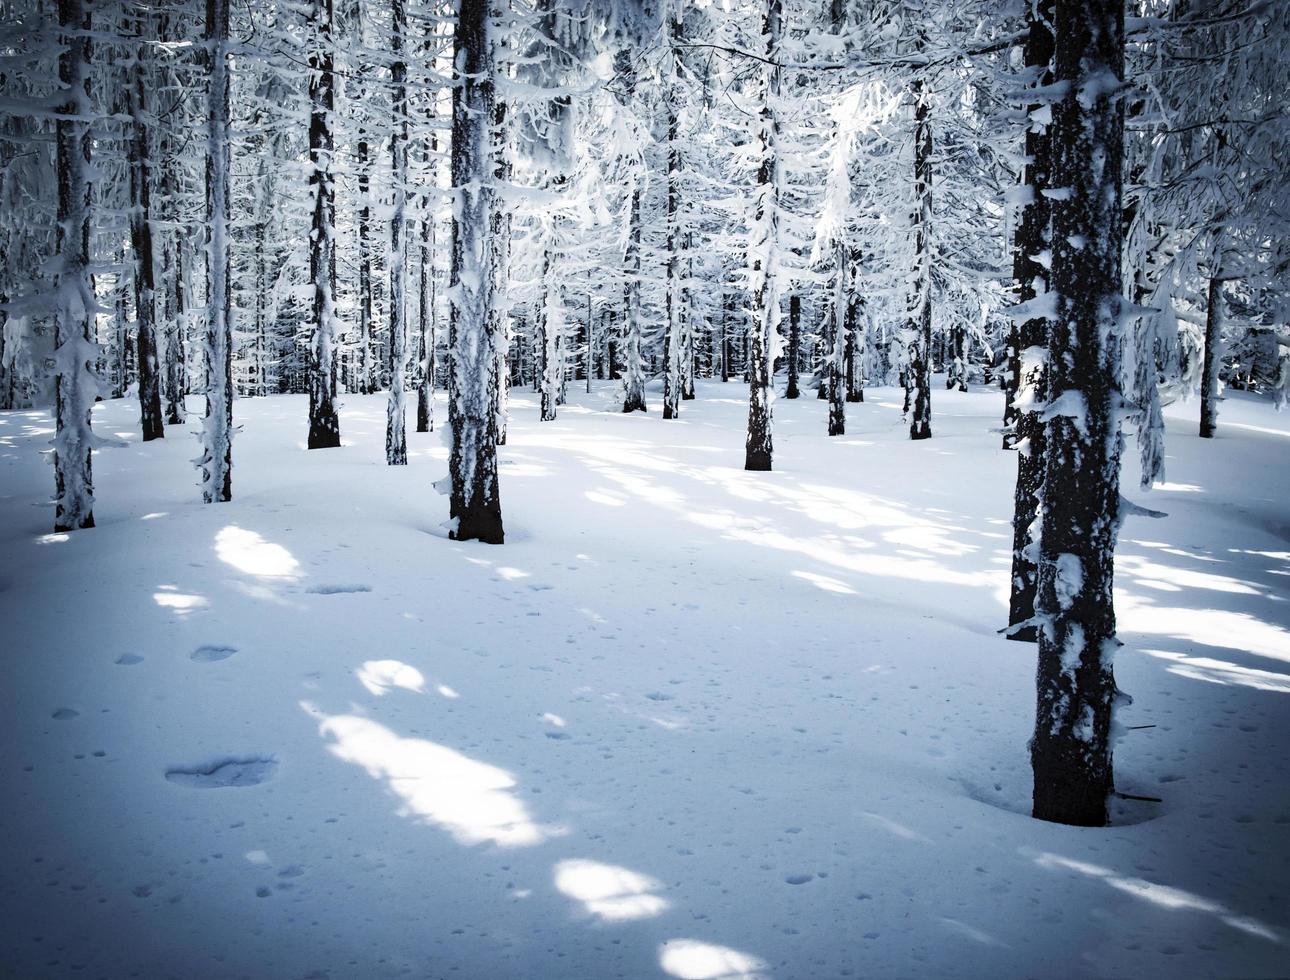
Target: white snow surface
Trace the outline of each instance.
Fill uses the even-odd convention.
[[[384,465],[385,394],[343,397],[341,449],[306,452],[306,398],[238,399],[232,503],[202,505],[184,426],[143,446],[132,399],[98,404],[94,428],[130,444],[95,453],[97,529],[53,536],[48,412],[0,412],[0,622],[3,626],[0,974],[22,977],[240,977],[687,978],[1284,976],[1290,968],[1290,420],[1254,397],[1229,392],[1212,442],[1195,437],[1195,404],[1169,407],[1169,482],[1145,501],[1170,517],[1126,522],[1117,563],[1118,684],[1136,700],[1117,714],[1129,730],[1115,747],[1118,788],[1164,803],[1117,802],[1110,829],[1075,829],[1030,819],[1027,743],[1034,717],[1034,645],[1004,640],[1014,456],[998,448],[999,392],[934,392],[933,440],[908,442],[897,390],[872,390],[848,408],[847,436],[825,436],[825,404],[810,397],[775,404],[775,473],[744,473],[745,386],[703,381],[677,421],[662,422],[653,390],[650,415],[616,413],[610,385],[570,397],[557,422],[539,423],[533,394],[516,389],[500,470],[507,543],[500,548],[446,539],[446,499],[430,488],[447,463],[439,437],[409,431],[409,466]]]

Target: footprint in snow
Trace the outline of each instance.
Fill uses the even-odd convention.
[[[117,658],[114,662],[118,665],[135,665],[142,662],[145,659],[141,656],[133,653],[126,653]]]
[[[645,695],[646,698],[657,702],[661,702],[673,700],[675,696],[660,692],[650,692]]]
[[[196,662],[215,662],[228,659],[238,652],[238,648],[232,646],[218,645],[201,645],[190,654],[190,659]]]
[[[57,720],[69,720],[79,716],[79,712],[73,708],[67,707],[59,707],[52,712],[51,717]]]
[[[251,757],[242,759],[223,758],[210,764],[188,767],[177,767],[167,770],[165,777],[167,781],[191,788],[201,789],[254,786],[271,779],[275,773],[278,763],[272,758]]]
[[[372,591],[372,586],[364,584],[322,584],[306,588],[305,592],[310,594],[327,595],[359,593],[367,593]]]
[[[784,878],[785,882],[791,885],[800,885],[810,882],[815,876],[809,872],[804,874],[791,875]]]

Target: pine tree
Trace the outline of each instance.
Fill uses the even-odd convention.
[[[1048,385],[1051,398],[1045,411],[1046,438],[1036,606],[1038,624],[1037,712],[1031,754],[1034,777],[1033,813],[1037,818],[1075,825],[1100,826],[1107,822],[1107,799],[1113,788],[1111,722],[1117,692],[1111,663],[1116,645],[1113,594],[1114,545],[1120,519],[1119,472],[1121,399],[1114,362],[1121,308],[1121,170],[1123,147],[1124,8],[1120,0],[1055,0],[1055,82],[1067,90],[1053,112],[1051,184],[1063,193],[1052,202],[1052,286],[1057,306],[1048,326]]]
[[[460,0],[454,43],[454,63],[459,77],[453,92],[452,189],[459,203],[454,207],[450,294],[453,308],[450,323],[450,367],[449,398],[452,441],[450,458],[452,538],[499,544],[504,540],[497,469],[496,432],[497,340],[492,310],[493,251],[490,242],[495,194],[490,178],[491,130],[495,101],[493,42],[489,33],[489,0]]]
[[[405,235],[408,170],[408,141],[409,113],[406,80],[407,64],[404,58],[406,19],[403,0],[391,0],[392,29],[391,34],[393,60],[391,67],[394,109],[394,130],[391,141],[391,176],[393,191],[389,269],[390,285],[389,393],[387,406],[386,459],[388,465],[407,465],[406,426],[404,395],[407,339],[406,304],[406,252]]]
[[[206,408],[203,426],[203,453],[198,463],[201,470],[203,499],[207,504],[232,500],[232,409],[233,395],[232,356],[233,319],[230,272],[230,205],[229,182],[230,74],[228,60],[229,36],[229,0],[206,0],[206,28],[208,83],[206,186],[208,252],[207,263],[207,322],[204,351]]]
[[[55,532],[95,527],[91,455],[95,444],[90,415],[98,385],[92,368],[98,352],[92,340],[93,289],[89,269],[91,165],[89,61],[90,57],[90,15],[81,0],[58,0],[58,19],[63,47],[59,60],[59,80],[67,95],[56,123],[56,152],[58,208],[56,305],[54,312],[55,375],[55,451],[56,501]]]
[[[334,164],[335,75],[334,71],[333,0],[314,0],[309,23],[311,50],[310,54],[309,181],[313,199],[309,260],[309,272],[313,295],[313,320],[308,365],[309,416],[308,449],[340,447],[340,431],[337,407],[337,365],[335,351],[336,238]]]

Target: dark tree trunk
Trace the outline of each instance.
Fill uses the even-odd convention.
[[[422,364],[418,389],[416,432],[433,432],[433,403],[436,367],[436,330],[433,252],[435,241],[435,223],[434,204],[431,196],[428,192],[422,199],[422,218],[420,232],[420,251],[419,328]],[[437,168],[437,162],[438,142],[437,134],[432,132],[425,162]],[[434,114],[434,102],[430,101],[426,119],[432,122]]]
[[[1209,279],[1208,287],[1201,388],[1201,398],[1199,435],[1203,438],[1213,438],[1216,433],[1218,409],[1218,388],[1222,349],[1221,333],[1222,315],[1222,281],[1217,272]]]
[[[1038,556],[1031,532],[1037,513],[1045,456],[1045,428],[1038,415],[1047,400],[1045,369],[1048,320],[1033,316],[1015,324],[1009,339],[1008,367],[1004,423],[1012,432],[1005,431],[1004,446],[1018,448],[1014,506],[1008,637],[1032,643],[1038,638],[1034,619]],[[1018,302],[1029,302],[1047,291],[1047,272],[1036,259],[1049,245],[1050,200],[1041,192],[1049,187],[1051,163],[1050,126],[1038,131],[1033,128],[1026,134],[1026,154],[1029,160],[1026,181],[1032,192],[1022,213],[1015,232],[1014,267]],[[1051,85],[1053,0],[1042,0],[1030,22],[1024,58],[1037,86]],[[1018,405],[1018,392],[1026,391],[1028,404],[1023,412]]]
[[[337,385],[337,367],[335,355],[335,193],[333,173],[334,135],[331,128],[334,114],[334,0],[315,0],[311,25],[314,36],[314,49],[311,53],[309,151],[311,168],[309,182],[313,195],[313,208],[310,244],[310,275],[313,288],[313,332],[308,363],[309,415],[308,449],[340,447],[339,422],[336,403]]]
[[[451,187],[458,200],[453,216],[452,231],[449,402],[452,442],[450,456],[452,538],[501,544],[504,539],[497,468],[497,342],[491,304],[495,294],[491,266],[495,255],[490,240],[495,193],[488,178],[492,147],[490,132],[495,103],[493,54],[488,34],[489,0],[460,0],[454,43],[454,61],[460,78],[453,90]]]
[[[391,69],[393,124],[390,143],[393,202],[391,220],[389,267],[389,322],[388,367],[390,378],[387,406],[386,451],[387,465],[407,465],[405,386],[407,347],[406,286],[406,213],[408,162],[408,103],[406,81],[407,64],[403,57],[406,28],[406,18],[403,0],[391,0]]]
[[[1111,739],[1112,709],[1117,694],[1111,659],[1116,646],[1113,595],[1114,546],[1119,520],[1120,395],[1113,363],[1121,302],[1121,173],[1123,150],[1124,5],[1120,0],[1058,0],[1055,4],[1056,82],[1069,92],[1055,107],[1052,134],[1052,185],[1069,189],[1069,199],[1053,201],[1052,291],[1057,295],[1056,312],[1048,327],[1050,403],[1047,412],[1042,526],[1036,610],[1039,619],[1036,723],[1031,746],[1034,815],[1042,819],[1082,826],[1104,826],[1113,782]]]
[[[795,399],[799,397],[800,328],[801,310],[801,297],[797,292],[790,296],[789,311],[789,329],[786,365],[787,379],[785,399]]]
[[[675,88],[676,51],[669,45],[669,76],[671,84],[667,106],[667,163],[666,212],[666,321],[664,341],[663,419],[668,420],[678,417],[682,389],[681,364],[685,349],[681,335],[683,311],[680,278],[680,238],[678,229],[680,197],[680,156],[678,134],[678,120],[679,106]],[[668,27],[674,42],[680,24],[674,19]]]
[[[92,330],[93,293],[88,269],[91,190],[91,140],[87,118],[89,103],[90,17],[81,0],[58,0],[58,17],[65,44],[59,59],[59,79],[69,96],[55,125],[58,196],[57,250],[60,260],[58,271],[59,299],[55,313],[55,445],[56,510],[54,531],[63,532],[95,527],[91,457],[93,441],[90,416],[93,403],[94,376],[90,366],[94,352]]]
[[[130,151],[130,183],[131,199],[130,238],[135,260],[134,277],[137,328],[136,335],[142,438],[144,442],[164,437],[158,350],[155,318],[156,302],[155,261],[153,235],[152,184],[153,180],[149,132],[146,122],[146,102],[147,82],[145,78],[144,57],[141,48],[136,54],[127,96],[133,129]],[[140,37],[146,36],[145,22],[140,18],[136,25]]]
[[[930,233],[932,216],[932,135],[930,119],[930,97],[922,76],[917,76],[912,84],[915,112],[914,157],[914,191],[918,208],[914,216],[914,239],[917,288],[908,326],[911,336],[909,361],[906,380],[910,417],[910,438],[914,440],[931,438],[931,356],[932,330]]]

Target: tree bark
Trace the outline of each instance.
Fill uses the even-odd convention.
[[[308,449],[340,447],[340,430],[337,409],[337,366],[335,354],[335,303],[336,263],[335,240],[334,135],[332,129],[335,108],[334,75],[333,0],[315,0],[312,15],[313,51],[311,51],[309,153],[311,167],[309,183],[313,193],[313,208],[310,244],[310,275],[313,288],[313,327],[308,366],[309,414]]]
[[[1111,725],[1117,691],[1111,662],[1116,642],[1113,597],[1114,546],[1119,520],[1120,395],[1114,364],[1121,301],[1121,173],[1123,150],[1124,7],[1121,0],[1055,0],[1056,82],[1068,86],[1068,94],[1055,108],[1052,135],[1052,184],[1068,190],[1069,198],[1053,201],[1052,289],[1057,295],[1056,312],[1048,327],[1050,401],[1045,412],[1046,447],[1036,612],[1039,619],[1036,723],[1030,751],[1034,776],[1033,813],[1037,818],[1081,826],[1102,826],[1107,820],[1106,800],[1113,788]]]
[[[1216,433],[1218,409],[1218,389],[1222,350],[1221,328],[1222,324],[1222,280],[1216,272],[1208,281],[1206,321],[1204,339],[1204,357],[1202,369],[1199,436],[1203,438],[1213,438]]]

